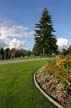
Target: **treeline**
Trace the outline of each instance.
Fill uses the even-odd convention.
[[[5,48],[7,49],[1,48],[0,51],[0,59],[3,60],[8,59],[21,57],[30,56],[32,52],[30,51],[25,50],[21,49],[20,50]]]

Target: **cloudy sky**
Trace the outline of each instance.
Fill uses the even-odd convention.
[[[15,47],[17,49],[23,48],[26,49],[31,50],[34,44],[34,36],[33,36],[35,28],[35,24],[39,22],[40,18],[41,15],[44,8],[46,7],[49,11],[52,17],[53,23],[53,27],[54,27],[56,32],[54,33],[56,36],[58,41],[57,42],[57,43],[60,47],[69,45],[70,43],[71,45],[71,11],[70,13],[71,7],[71,0],[39,0],[0,0],[0,48],[2,47],[7,48],[7,47],[11,48]]]

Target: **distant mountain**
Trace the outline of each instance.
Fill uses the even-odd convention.
[[[15,57],[19,57],[24,56],[22,57],[26,56],[30,56],[32,52],[24,49],[18,49],[20,50],[15,50]]]

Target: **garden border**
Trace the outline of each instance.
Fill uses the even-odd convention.
[[[37,73],[35,72],[33,77],[34,81],[34,83],[41,93],[51,102],[56,106],[59,108],[65,108],[59,104],[59,103],[54,100],[48,95],[42,90],[44,89],[41,89],[41,88],[37,82],[36,79],[35,74]],[[43,68],[42,66],[37,72],[39,72],[39,70]]]

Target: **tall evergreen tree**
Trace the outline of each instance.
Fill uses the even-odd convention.
[[[34,34],[35,38],[35,44],[33,49],[35,50],[33,50],[34,52],[38,51],[38,55],[40,52],[44,55],[45,54],[50,54],[54,52],[55,54],[57,50],[57,46],[56,43],[57,41],[54,35],[53,34],[54,31],[52,23],[51,16],[48,11],[47,8],[45,8],[40,19],[39,24],[36,24],[35,36]],[[36,46],[38,46],[36,51],[35,45]],[[41,49],[42,51],[39,50]]]

